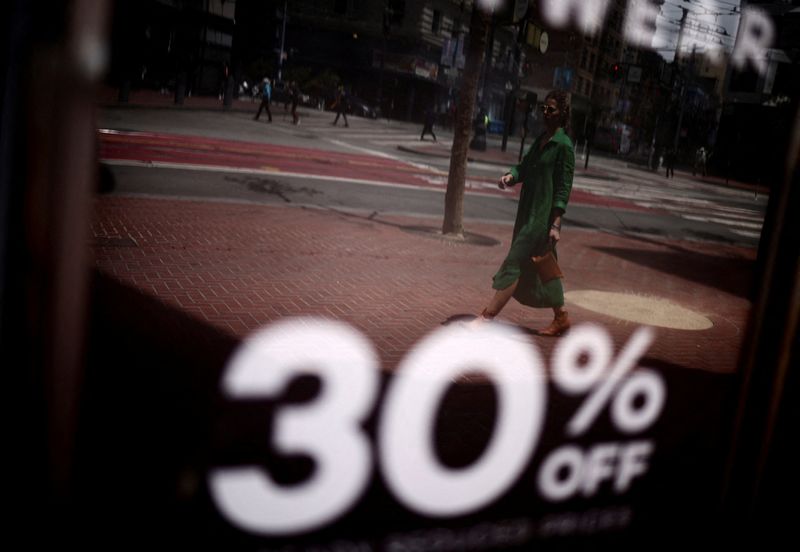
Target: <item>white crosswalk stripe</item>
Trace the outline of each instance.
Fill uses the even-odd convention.
[[[740,200],[737,205],[724,204],[719,198],[707,199],[690,192],[694,187],[690,184],[675,182],[664,183],[655,181],[642,180],[636,187],[615,181],[605,181],[597,179],[577,178],[575,188],[606,197],[628,200],[639,206],[668,212],[687,220],[724,225],[735,234],[750,238],[759,238],[764,218],[763,205],[754,201],[752,207],[744,206],[745,202]],[[748,197],[743,194],[738,194],[743,198]]]
[[[739,235],[750,238],[760,238],[761,232],[757,232],[747,231],[732,229],[731,231],[736,234]]]
[[[684,219],[705,222],[714,222],[722,224],[744,228],[759,229],[762,227],[762,223],[754,223],[736,220],[731,218],[709,217],[698,216],[683,214],[681,215]]]
[[[396,139],[379,139],[371,140],[371,143],[382,146],[390,146],[394,145],[403,146],[416,146],[420,145],[419,135],[415,138],[409,138],[399,141]],[[447,147],[452,147],[452,141],[438,140],[437,144]],[[432,143],[432,139],[426,136],[426,142]]]

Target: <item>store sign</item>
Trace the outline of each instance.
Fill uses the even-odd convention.
[[[385,53],[383,56],[384,61],[383,68],[388,71],[392,71],[403,74],[412,75],[432,81],[436,81],[438,78],[439,64],[410,55],[406,55]],[[376,49],[373,54],[373,67],[379,68],[381,65],[381,59],[382,53]]]
[[[742,8],[739,28],[731,57],[732,64],[739,70],[743,70],[748,65],[752,65],[762,76],[767,70],[767,54],[775,39],[775,26],[767,13],[759,8],[749,5]],[[610,0],[541,0],[540,4],[544,20],[555,28],[563,29],[575,23],[587,35],[596,35],[601,28],[611,4]],[[639,1],[629,0],[627,3],[625,21],[623,27],[623,38],[629,44],[644,48],[653,48],[653,37],[660,32],[658,16],[661,8],[660,4],[654,1]],[[712,36],[697,35],[685,39],[692,42],[687,47],[697,46],[697,50],[706,52],[709,58],[713,62],[719,47]]]
[[[255,457],[251,463],[214,466],[208,473],[208,491],[219,514],[240,532],[272,540],[322,531],[351,515],[374,515],[381,508],[397,509],[416,517],[419,528],[434,520],[460,519],[477,514],[507,525],[507,538],[521,543],[554,532],[569,535],[575,533],[552,522],[554,506],[578,501],[593,507],[566,516],[574,522],[586,516],[601,516],[603,530],[625,530],[633,515],[623,499],[646,479],[658,445],[648,432],[660,418],[668,397],[665,381],[657,371],[639,365],[655,337],[652,328],[639,327],[617,353],[608,331],[591,323],[577,327],[558,343],[548,363],[532,340],[519,330],[492,323],[476,328],[449,326],[434,330],[406,355],[384,389],[380,389],[380,365],[375,349],[363,334],[342,322],[320,319],[290,319],[273,324],[243,342],[223,373],[223,394],[230,405],[276,400],[299,377],[313,376],[319,380],[319,393],[308,401],[280,405],[255,438],[267,440],[275,455],[307,457],[315,467],[302,480],[280,484],[271,472],[268,459]],[[485,378],[495,395],[495,421],[482,452],[457,466],[443,462],[436,445],[437,421],[445,398],[457,380],[473,373]],[[413,534],[391,526],[398,514],[382,516],[381,535],[403,540]],[[554,417],[565,397],[574,406],[563,421]],[[493,524],[487,523],[458,530],[483,532]],[[597,424],[606,427],[600,440],[592,440]],[[536,512],[550,513],[535,522]],[[459,426],[459,431],[471,432],[470,426]]]

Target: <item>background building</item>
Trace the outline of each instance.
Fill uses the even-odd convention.
[[[797,109],[797,84],[800,80],[800,0],[771,1],[742,1],[742,8],[752,5],[766,12],[775,25],[775,44],[766,54],[767,71],[763,74],[758,73],[751,66],[741,71],[730,64],[726,69],[723,87],[724,95],[720,110],[714,153],[710,161],[713,169],[719,174],[739,178],[772,186],[783,178],[786,150],[791,140],[791,125]]]
[[[649,44],[631,45],[625,16],[632,4],[627,0],[610,0],[600,31],[593,35],[575,27],[557,29],[547,25],[536,1],[512,1],[492,16],[477,102],[491,118],[490,132],[520,134],[532,102],[541,102],[548,91],[556,87],[571,92],[573,113],[571,133],[579,149],[592,137],[594,148],[648,162],[667,148],[676,148],[679,162],[690,163],[699,146],[712,150],[710,166],[714,172],[766,183],[775,179],[781,170],[782,152],[773,152],[753,136],[778,132],[777,143],[788,143],[793,86],[799,81],[800,0],[692,3],[652,1],[659,11],[657,29]],[[110,81],[119,88],[122,101],[131,87],[148,87],[173,95],[179,104],[186,94],[219,95],[227,100],[239,94],[249,94],[253,84],[268,76],[276,80],[275,98],[282,99],[283,82],[297,81],[311,106],[328,106],[337,85],[343,82],[364,113],[420,122],[429,108],[439,112],[439,124],[450,124],[463,71],[473,0],[117,0],[115,4]],[[732,24],[749,5],[766,11],[776,26],[776,42],[766,55],[767,72],[761,75],[749,67],[740,71],[728,63],[737,33]],[[541,130],[537,114],[533,111],[529,133]]]
[[[112,39],[111,67],[108,78],[121,89],[121,98],[132,86],[159,89],[165,93],[188,94],[206,94],[221,93],[226,69],[230,71],[230,57],[235,29],[235,2],[222,0],[135,0],[117,0],[114,5],[111,35]]]

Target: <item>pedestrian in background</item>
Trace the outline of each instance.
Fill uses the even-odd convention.
[[[297,113],[297,107],[299,102],[300,92],[299,88],[296,81],[291,81],[289,93],[290,93],[291,108],[291,112],[293,119],[293,124],[298,126],[299,122],[299,117]]]
[[[336,117],[332,123],[335,127],[339,119],[340,115],[343,117],[345,127],[349,127],[349,125],[346,114],[347,108],[347,94],[344,86],[340,84],[337,89],[333,105],[336,110]]]
[[[433,128],[436,118],[436,112],[430,107],[425,114],[424,124],[420,138],[421,141],[423,141],[426,134],[431,134],[435,143],[437,140]]]
[[[487,113],[482,105],[480,105],[476,116],[473,122],[473,137],[469,145],[470,149],[482,151],[486,151],[486,133],[488,125],[488,120],[489,118]]]
[[[693,176],[698,172],[702,173],[703,176],[707,176],[707,151],[702,145],[697,151],[695,156],[695,160],[692,172]]]
[[[676,155],[674,148],[668,146],[664,155],[664,162],[666,169],[666,178],[674,177],[674,167]]]
[[[230,67],[228,63],[224,62],[222,67],[221,74],[221,79],[219,85],[218,99],[223,100],[228,80],[230,77]]]
[[[272,116],[270,108],[271,94],[271,83],[268,78],[264,78],[261,89],[261,102],[258,111],[254,117],[254,120],[258,120],[263,109],[265,109],[270,123],[272,122]]]
[[[555,247],[560,239],[561,224],[571,192],[574,169],[574,147],[566,133],[571,115],[567,92],[555,89],[548,94],[542,107],[545,130],[534,142],[521,162],[502,176],[498,184],[500,190],[522,181],[521,190],[511,246],[506,258],[493,278],[492,288],[496,290],[495,295],[472,324],[477,324],[495,318],[512,296],[521,304],[537,308],[552,308],[555,317],[549,326],[537,332],[544,336],[558,336],[568,330],[571,324],[564,306],[564,293],[561,279],[557,277],[543,282],[532,260],[532,256],[541,256],[549,252],[555,255]]]

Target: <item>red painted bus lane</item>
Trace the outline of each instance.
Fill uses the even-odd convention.
[[[442,171],[386,156],[337,152],[317,149],[173,134],[104,130],[98,130],[99,156],[101,160],[151,163],[155,165],[242,169],[268,173],[299,174],[324,178],[403,185],[432,189],[445,189],[448,175]],[[606,197],[574,188],[571,197],[571,203],[639,211],[653,211],[628,201]],[[466,193],[478,192],[501,196],[519,195],[519,186],[503,191],[498,189],[494,178],[472,176],[467,178]]]

